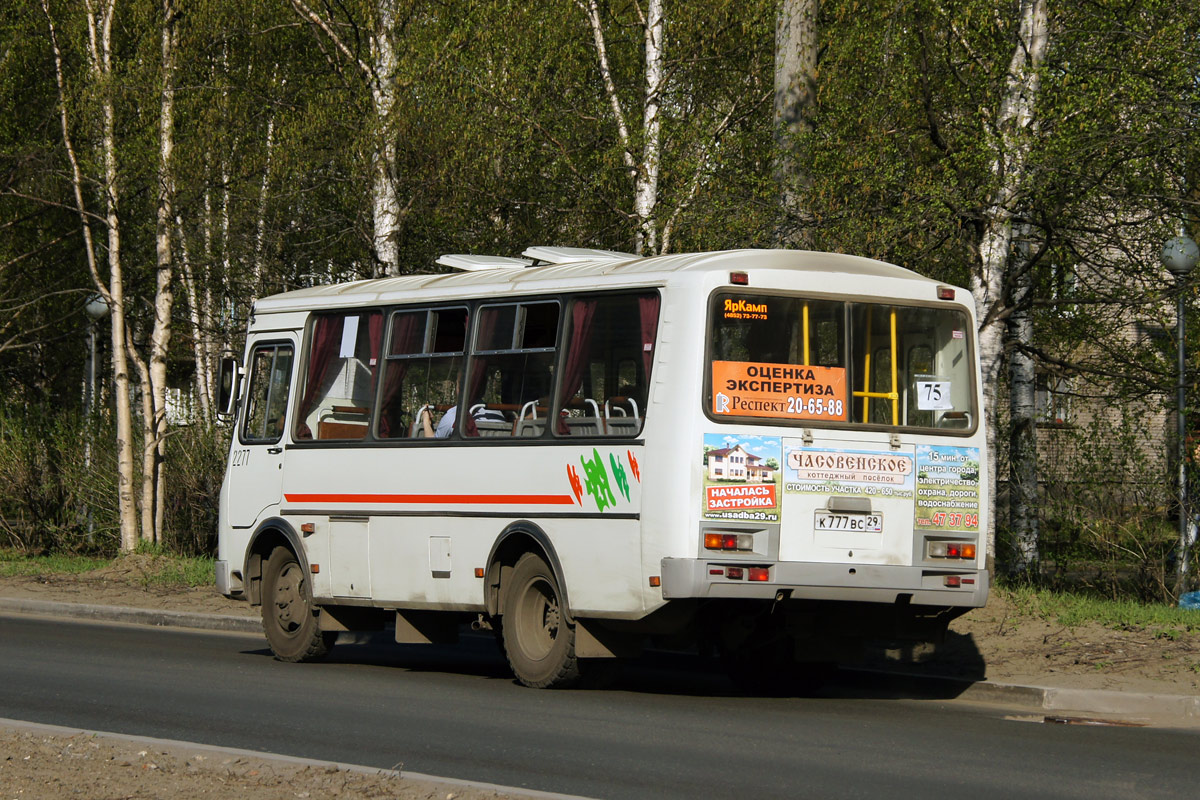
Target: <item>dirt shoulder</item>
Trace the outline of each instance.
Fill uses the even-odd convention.
[[[976,680],[1025,685],[1183,695],[1200,695],[1200,632],[1115,629],[1092,623],[1068,628],[1032,609],[1018,608],[1006,592],[994,589],[986,608],[973,610],[952,623],[949,639],[930,660],[914,668],[926,673]],[[129,556],[104,569],[77,575],[51,575],[28,577],[0,577],[0,596],[54,601],[257,617],[258,609],[220,595],[211,588],[163,588],[147,581],[156,570],[153,556]]]
[[[526,797],[465,786],[415,779],[393,774],[366,774],[332,766],[301,765],[199,747],[159,746],[110,736],[74,735],[0,726],[0,785],[6,798],[61,798],[77,796],[96,798],[172,798],[178,800],[237,797],[241,800],[290,800],[294,798],[365,800],[369,798],[395,798],[399,800],[481,800],[492,798]]]
[[[1093,623],[1067,627],[1056,620],[1017,608],[1006,593],[994,590],[985,609],[975,609],[951,624],[951,633],[941,651],[924,668],[934,673],[1009,684],[1177,695],[1200,695],[1200,632],[1138,628],[1112,628]]]

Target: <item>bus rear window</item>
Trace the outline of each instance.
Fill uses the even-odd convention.
[[[960,309],[849,302],[740,292],[715,294],[712,302],[707,407],[715,418],[752,418],[801,422],[857,423],[884,426],[973,430],[975,424],[973,367],[968,348],[970,337],[968,318]]]

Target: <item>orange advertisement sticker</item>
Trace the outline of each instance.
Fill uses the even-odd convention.
[[[749,484],[745,485],[712,485],[706,487],[706,511],[715,511],[757,509],[774,509],[777,505],[776,488],[775,484]]]
[[[849,409],[846,399],[846,370],[842,368],[781,364],[767,364],[747,362],[713,361],[712,366],[713,414],[720,416],[742,416],[807,420],[847,421]]]

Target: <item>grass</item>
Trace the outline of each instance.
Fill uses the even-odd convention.
[[[1185,634],[1200,633],[1200,612],[1171,606],[1143,604],[1132,600],[1108,600],[1082,593],[1055,591],[1021,585],[993,587],[993,591],[1004,595],[1019,613],[1055,621],[1069,628],[1092,622],[1112,629],[1145,630],[1160,638],[1175,640]]]
[[[107,559],[87,556],[58,555],[30,556],[15,550],[0,549],[0,577],[33,576],[52,574],[81,574],[103,568],[111,563],[111,559]]]
[[[167,588],[175,586],[191,587],[212,586],[214,579],[214,558],[203,557],[164,556],[160,561],[156,561],[153,569],[147,572],[144,582],[147,585]]]
[[[210,557],[180,556],[164,552],[161,548],[139,547],[134,555],[111,558],[88,556],[58,555],[31,556],[16,550],[0,548],[0,577],[24,577],[57,575],[76,575],[122,565],[136,560],[136,565],[130,572],[131,581],[147,587],[164,588],[178,588],[211,586],[214,579],[214,560]]]

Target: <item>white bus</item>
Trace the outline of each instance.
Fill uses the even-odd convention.
[[[653,642],[719,651],[736,670],[846,658],[870,639],[937,641],[951,619],[986,601],[987,462],[973,305],[969,293],[877,260],[819,252],[752,250],[647,257],[578,248],[533,247],[518,258],[443,256],[456,273],[416,275],[297,290],[255,302],[242,363],[223,363],[221,405],[236,423],[220,499],[217,589],[261,606],[265,634],[277,659],[299,661],[323,657],[341,631],[394,630],[398,643],[454,641],[463,626],[496,630],[516,678],[533,687],[568,686]]]

